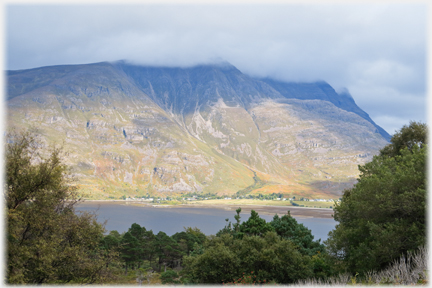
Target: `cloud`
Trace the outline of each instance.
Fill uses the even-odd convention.
[[[386,115],[391,115],[408,118],[411,115],[418,117],[419,114],[425,114],[426,112],[425,99],[423,94],[405,93],[393,88],[384,86],[367,86],[362,85],[358,86],[353,86],[349,92],[353,95],[359,95],[359,97],[354,98],[357,104],[370,115],[373,119],[381,114]],[[416,118],[411,119],[415,120]]]
[[[287,81],[306,81],[325,80],[337,89],[344,87],[348,88],[355,100],[380,125],[386,130],[394,128],[386,119],[402,117],[409,111],[414,119],[425,121],[424,103],[425,99],[426,49],[426,4],[394,4],[382,3],[378,4],[313,4],[301,5],[297,4],[209,5],[158,5],[154,4],[138,5],[8,5],[6,11],[7,69],[20,69],[59,64],[78,64],[125,59],[148,65],[187,66],[211,62],[215,59],[223,59],[231,63],[243,72],[258,77],[268,76]]]
[[[380,123],[381,123],[382,126],[387,127],[386,131],[391,135],[398,131],[405,125],[409,125],[410,121],[414,120],[409,117],[404,117],[388,115],[382,115],[382,114],[375,117],[374,121]]]

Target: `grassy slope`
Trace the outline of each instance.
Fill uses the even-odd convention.
[[[205,143],[194,138],[173,120],[170,115],[159,107],[140,91],[134,89],[127,79],[121,78],[112,70],[106,71],[107,64],[94,64],[92,69],[98,72],[88,75],[79,71],[86,66],[78,66],[73,69],[61,70],[58,75],[51,71],[49,81],[55,81],[55,86],[41,87],[37,77],[22,86],[14,83],[12,89],[15,97],[9,101],[8,125],[20,127],[36,127],[46,143],[61,143],[71,155],[67,160],[79,177],[83,195],[92,199],[101,198],[144,195],[149,192],[161,196],[171,192],[161,192],[182,180],[185,184],[202,186],[204,192],[232,195],[238,191],[257,194],[282,193],[286,196],[303,196],[311,198],[334,198],[341,187],[350,187],[358,175],[357,165],[365,160],[354,157],[363,151],[361,145],[353,149],[357,142],[346,142],[339,134],[350,128],[346,121],[355,121],[348,114],[335,125],[317,103],[309,103],[310,108],[305,108],[303,104],[295,102],[289,104],[269,103],[257,106],[248,111],[240,107],[220,107],[203,111],[204,121],[210,121],[213,129],[228,135],[228,139],[213,137],[210,131],[203,131],[200,135]],[[146,139],[135,141],[125,139],[121,129],[135,129],[136,127],[155,129]],[[183,171],[183,157],[197,159],[197,163],[189,165],[189,170]],[[361,135],[369,133],[359,125],[353,133]],[[158,179],[153,172],[154,168],[165,169]],[[317,111],[328,118],[321,121],[315,115]],[[138,125],[136,119],[141,119],[143,124]],[[260,182],[253,179],[255,172]],[[89,122],[95,125],[86,128]],[[116,85],[117,81],[121,82],[120,88]],[[170,142],[174,144],[169,147],[165,145]],[[199,161],[210,163],[200,165]],[[28,92],[18,97],[20,92]],[[101,77],[102,69],[105,74]],[[325,153],[319,151],[327,149]]]

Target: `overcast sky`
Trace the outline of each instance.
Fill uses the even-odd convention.
[[[278,4],[268,5],[258,4],[224,5],[169,4],[121,5],[35,5],[25,4],[5,6],[5,69],[12,70],[63,64],[80,64],[104,61],[129,60],[140,64],[178,66],[186,66],[222,60],[228,61],[244,73],[254,76],[263,77],[267,76],[286,81],[306,81],[325,80],[337,90],[347,88],[359,106],[368,113],[375,122],[391,134],[412,120],[426,122],[426,32],[427,8],[425,3],[383,3],[379,4],[304,4]]]

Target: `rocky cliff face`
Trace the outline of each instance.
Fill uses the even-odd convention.
[[[387,142],[390,136],[357,106],[350,94],[338,94],[326,82],[308,83],[284,83],[269,79],[253,79],[229,64],[199,66],[188,68],[146,67],[117,62],[82,65],[43,67],[29,70],[7,71],[8,126],[31,127],[45,144],[63,143],[69,154],[66,159],[79,179],[83,193],[92,198],[117,197],[124,195],[167,194],[187,192],[207,192],[230,195],[255,183],[253,178],[255,174],[266,184],[253,192],[262,193],[281,192],[285,194],[321,197],[333,197],[341,194],[342,190],[352,185],[358,175],[357,166],[370,160]]]

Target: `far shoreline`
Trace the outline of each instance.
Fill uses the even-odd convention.
[[[95,202],[114,203],[140,206],[166,209],[173,208],[209,208],[231,210],[234,214],[236,209],[241,208],[243,212],[249,212],[254,210],[260,214],[273,215],[277,214],[280,216],[287,214],[290,210],[290,215],[296,218],[333,218],[334,210],[327,208],[315,208],[309,207],[287,206],[262,205],[256,204],[217,204],[193,203],[173,205],[166,204],[155,204],[148,201],[141,201],[109,199],[100,200],[88,199],[83,199],[81,203],[90,202]]]

